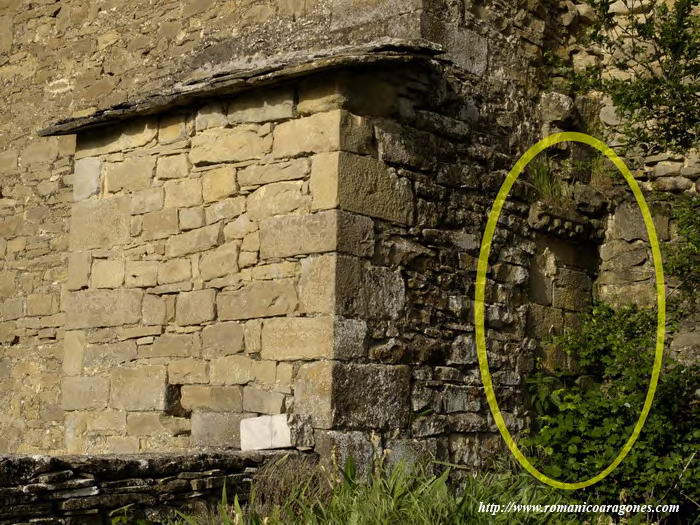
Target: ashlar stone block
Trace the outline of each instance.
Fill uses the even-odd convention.
[[[293,318],[279,318],[266,320],[263,324],[262,335],[262,350],[261,355],[263,359],[283,361],[296,360],[306,360],[332,357],[334,345],[334,319],[330,316],[325,317]]]
[[[298,182],[290,181],[269,184],[262,186],[250,195],[247,200],[247,210],[249,217],[253,220],[260,220],[264,218],[279,215],[284,215],[303,208],[308,204],[308,198],[303,192],[303,182]]]
[[[68,262],[68,271],[67,286],[68,290],[78,290],[88,286],[92,262],[91,254],[87,252],[74,252],[69,255]]]
[[[367,119],[353,115],[345,111],[335,110],[285,122],[277,126],[274,131],[274,145],[273,154],[275,158],[296,157],[306,154],[334,151],[347,151],[364,154],[372,153],[373,147],[373,128]]]
[[[157,338],[152,345],[139,347],[139,355],[142,357],[197,357],[200,353],[201,343],[198,334],[182,334],[166,333]]]
[[[63,373],[68,376],[76,376],[82,373],[85,349],[87,345],[85,332],[81,331],[66,331],[64,337],[63,345],[64,351],[63,356]]]
[[[215,319],[215,300],[216,292],[212,289],[205,289],[196,291],[180,293],[177,298],[176,309],[176,323],[182,326],[194,325]]]
[[[117,288],[121,286],[124,280],[125,273],[124,266],[124,261],[120,260],[98,259],[93,262],[91,277],[91,284],[93,288]]]
[[[234,242],[229,242],[203,255],[199,263],[201,277],[204,281],[238,272],[238,262],[239,248],[238,244]]]
[[[284,408],[284,403],[285,397],[282,393],[266,391],[253,386],[247,386],[243,388],[243,411],[265,414],[278,414],[282,412]]]
[[[217,302],[219,317],[223,320],[240,320],[275,316],[289,314],[295,310],[297,303],[297,296],[294,282],[291,278],[273,281],[260,281],[247,284],[239,290],[231,292],[223,292],[218,295]]]
[[[164,185],[165,195],[164,208],[190,207],[202,204],[202,187],[200,179],[183,179],[185,180],[166,181]]]
[[[127,159],[120,163],[113,163],[105,165],[105,190],[109,193],[115,193],[123,190],[129,192],[135,192],[141,190],[145,190],[150,187],[155,166],[155,158],[150,157],[140,157]]]
[[[202,185],[203,197],[205,202],[214,202],[228,197],[235,194],[238,190],[236,182],[236,172],[235,168],[228,166],[224,166],[204,173],[202,177]]]
[[[184,409],[190,411],[221,412],[241,412],[242,408],[242,392],[241,387],[233,386],[229,387],[221,386],[186,385],[182,387],[182,395],[181,402]]]
[[[191,279],[191,263],[189,259],[185,258],[174,259],[160,263],[158,267],[158,284],[170,284],[185,281]]]
[[[369,218],[336,210],[329,210],[307,215],[287,215],[261,220],[260,227],[261,258],[287,257],[297,255],[337,251],[362,256],[369,256],[374,250],[373,222]]]
[[[258,159],[269,153],[272,147],[272,135],[261,136],[258,132],[260,127],[251,125],[243,125],[232,129],[224,128],[208,129],[197,134],[192,140],[192,147],[190,153],[190,161],[196,166],[202,165],[244,161]]]
[[[208,250],[217,245],[221,232],[221,228],[219,224],[212,224],[212,225],[197,229],[170,237],[166,244],[166,255],[169,257],[178,257]]]
[[[272,90],[258,91],[238,96],[230,105],[228,109],[228,121],[233,124],[252,122],[258,122],[258,123],[288,119],[293,117],[294,93],[292,89],[276,89]]]
[[[293,446],[292,439],[291,430],[288,424],[286,414],[280,414],[271,416],[262,416],[255,418],[242,419],[240,431],[241,435],[241,450],[245,451],[250,450],[264,450],[289,448]]]
[[[100,176],[102,163],[100,159],[96,157],[89,157],[75,160],[73,190],[73,201],[81,201],[99,193],[101,180]]]
[[[249,416],[243,414],[208,412],[198,412],[192,413],[192,444],[197,447],[240,448],[240,423],[242,419]]]
[[[72,376],[74,377],[64,377],[61,383],[62,404],[63,410],[99,410],[105,408],[108,402],[110,382],[108,378],[96,376],[92,377]]]
[[[90,199],[75,203],[72,210],[70,232],[70,248],[73,252],[95,248],[110,248],[127,242],[130,237],[130,197],[112,197],[100,199]]]
[[[202,332],[202,339],[203,357],[210,358],[221,357],[239,353],[243,351],[244,343],[244,325],[234,322],[221,322],[205,327]]]
[[[313,209],[326,209],[337,208],[402,224],[410,224],[413,216],[413,191],[409,181],[398,176],[383,163],[376,159],[344,152],[318,154],[313,161],[311,179],[312,205]]]
[[[110,407],[133,411],[164,410],[166,402],[167,371],[165,366],[142,366],[138,368],[118,368],[113,370],[111,376],[111,392]]]
[[[149,287],[156,286],[157,283],[158,261],[126,261],[125,287],[130,288]]]
[[[262,165],[254,164],[243,169],[238,172],[238,184],[243,187],[248,186],[255,186],[284,181],[304,179],[309,174],[309,160],[301,158],[288,161]]]
[[[65,298],[66,324],[67,329],[95,328],[102,327],[118,326],[126,324],[134,324],[140,321],[141,313],[142,292],[137,290],[84,290],[66,294]]]

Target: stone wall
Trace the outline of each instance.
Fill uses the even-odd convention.
[[[76,156],[74,136],[38,138],[35,129],[67,117],[76,117],[165,90],[177,82],[194,82],[223,70],[270,67],[270,57],[296,50],[306,56],[334,45],[364,42],[384,36],[427,39],[442,45],[458,67],[458,76],[473,88],[464,114],[474,121],[474,150],[493,139],[500,145],[500,153],[488,162],[502,170],[531,139],[533,128],[530,122],[536,91],[536,67],[549,14],[544,5],[521,6],[498,1],[484,3],[428,1],[421,2],[263,1],[158,2],[150,6],[96,2],[29,3],[13,0],[0,3],[0,80],[6,100],[0,125],[0,253],[4,254],[0,271],[0,399],[7,408],[0,417],[0,450],[12,452],[65,452],[64,434],[84,436],[90,432],[77,417],[75,426],[64,429],[61,383],[79,386],[75,363],[63,362],[64,347],[79,348],[119,343],[115,350],[131,355],[158,333],[122,339],[115,328],[106,340],[82,340],[79,327],[64,325],[71,295],[107,299],[119,290],[113,282],[68,283],[68,267],[88,266],[69,235],[74,173],[89,178],[96,166]],[[97,234],[91,268],[98,277],[124,261],[123,296],[136,299],[152,277],[156,253],[108,253]],[[120,194],[141,191],[148,163],[133,164],[110,153],[101,167],[126,167],[131,174],[125,187],[104,186],[119,213]],[[89,441],[106,443],[107,435],[132,450],[136,442],[123,433],[123,420],[109,422],[113,430],[99,430]],[[129,210],[128,233],[154,227],[155,216],[136,214],[132,220]],[[177,228],[185,233],[202,219],[200,210],[177,217]],[[77,195],[93,203],[101,200],[87,182]],[[154,133],[154,122],[134,134],[132,145]],[[174,143],[160,146],[163,156],[178,158]],[[175,228],[172,210],[159,218],[166,227]],[[104,381],[92,384],[104,399]],[[161,326],[181,329],[176,318]],[[239,251],[239,258],[252,257],[253,249]],[[127,279],[126,273],[137,268],[141,273]],[[130,323],[137,313],[131,311],[123,320]],[[182,445],[182,436],[165,439]],[[177,135],[179,123],[173,122],[170,131]],[[125,221],[118,234],[127,236]],[[175,190],[178,179],[168,181]],[[180,360],[182,367],[195,362]],[[118,176],[113,172],[103,182]],[[85,204],[82,213],[91,213]],[[131,346],[139,338],[143,344]]]
[[[130,522],[138,518],[146,518],[155,522],[175,518],[175,510],[190,513],[205,511],[208,505],[220,503],[224,486],[232,501],[235,494],[242,503],[248,499],[251,480],[257,469],[282,453],[257,453],[167,455],[141,454],[137,456],[115,455],[98,457],[80,456],[64,456],[60,458],[45,456],[4,457],[0,459],[0,524],[12,525],[42,523],[56,525],[81,525],[111,523],[110,516],[121,517],[128,515]]]
[[[75,346],[102,344],[64,336],[67,291],[69,254],[73,241],[69,238],[74,162],[79,174],[96,169],[87,162],[76,162],[74,136],[37,138],[36,129],[53,122],[137,99],[144,93],[159,93],[180,81],[194,81],[222,70],[270,65],[269,57],[295,50],[305,55],[336,45],[360,43],[382,37],[423,38],[443,45],[462,73],[483,87],[473,93],[474,103],[480,106],[478,121],[490,128],[511,154],[529,142],[532,97],[536,92],[534,66],[540,55],[548,12],[544,5],[521,6],[495,0],[480,3],[425,0],[420,2],[313,0],[256,0],[251,2],[164,0],[152,4],[62,0],[56,3],[11,1],[0,2],[0,82],[5,100],[0,121],[0,316],[0,400],[7,408],[0,416],[0,450],[11,452],[65,452],[61,385],[64,343]],[[107,271],[110,255],[103,251],[95,260],[97,273]],[[124,189],[108,188],[111,196],[143,183],[135,175]],[[119,164],[114,156],[103,165]],[[108,295],[113,288],[95,288]],[[199,217],[182,217],[197,224]]]

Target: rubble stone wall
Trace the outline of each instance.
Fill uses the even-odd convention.
[[[157,522],[176,518],[176,511],[192,513],[206,510],[208,505],[220,503],[224,486],[232,501],[235,494],[242,503],[248,499],[251,480],[257,469],[283,453],[253,453],[162,455],[155,454],[95,456],[64,456],[59,458],[47,456],[9,456],[0,459],[0,524],[13,525],[35,523],[45,523],[55,525],[81,525],[111,523],[110,515],[120,519],[128,515],[130,522],[140,517]]]

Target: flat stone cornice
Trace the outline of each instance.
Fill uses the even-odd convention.
[[[267,57],[252,57],[196,71],[186,80],[178,83],[164,92],[152,93],[132,102],[126,101],[84,116],[60,120],[37,132],[41,136],[67,135],[105,126],[136,117],[156,114],[175,107],[186,106],[200,99],[214,96],[229,95],[303,76],[318,72],[341,69],[347,67],[382,64],[407,64],[419,61],[429,61],[444,52],[439,45],[423,40],[382,39],[362,45],[342,46],[315,51],[294,52]]]

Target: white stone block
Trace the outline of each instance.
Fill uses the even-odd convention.
[[[241,450],[245,451],[250,450],[261,450],[287,448],[292,447],[292,435],[290,427],[288,423],[286,414],[282,414],[271,416],[264,416],[253,418],[243,419],[240,424],[241,444]]]

